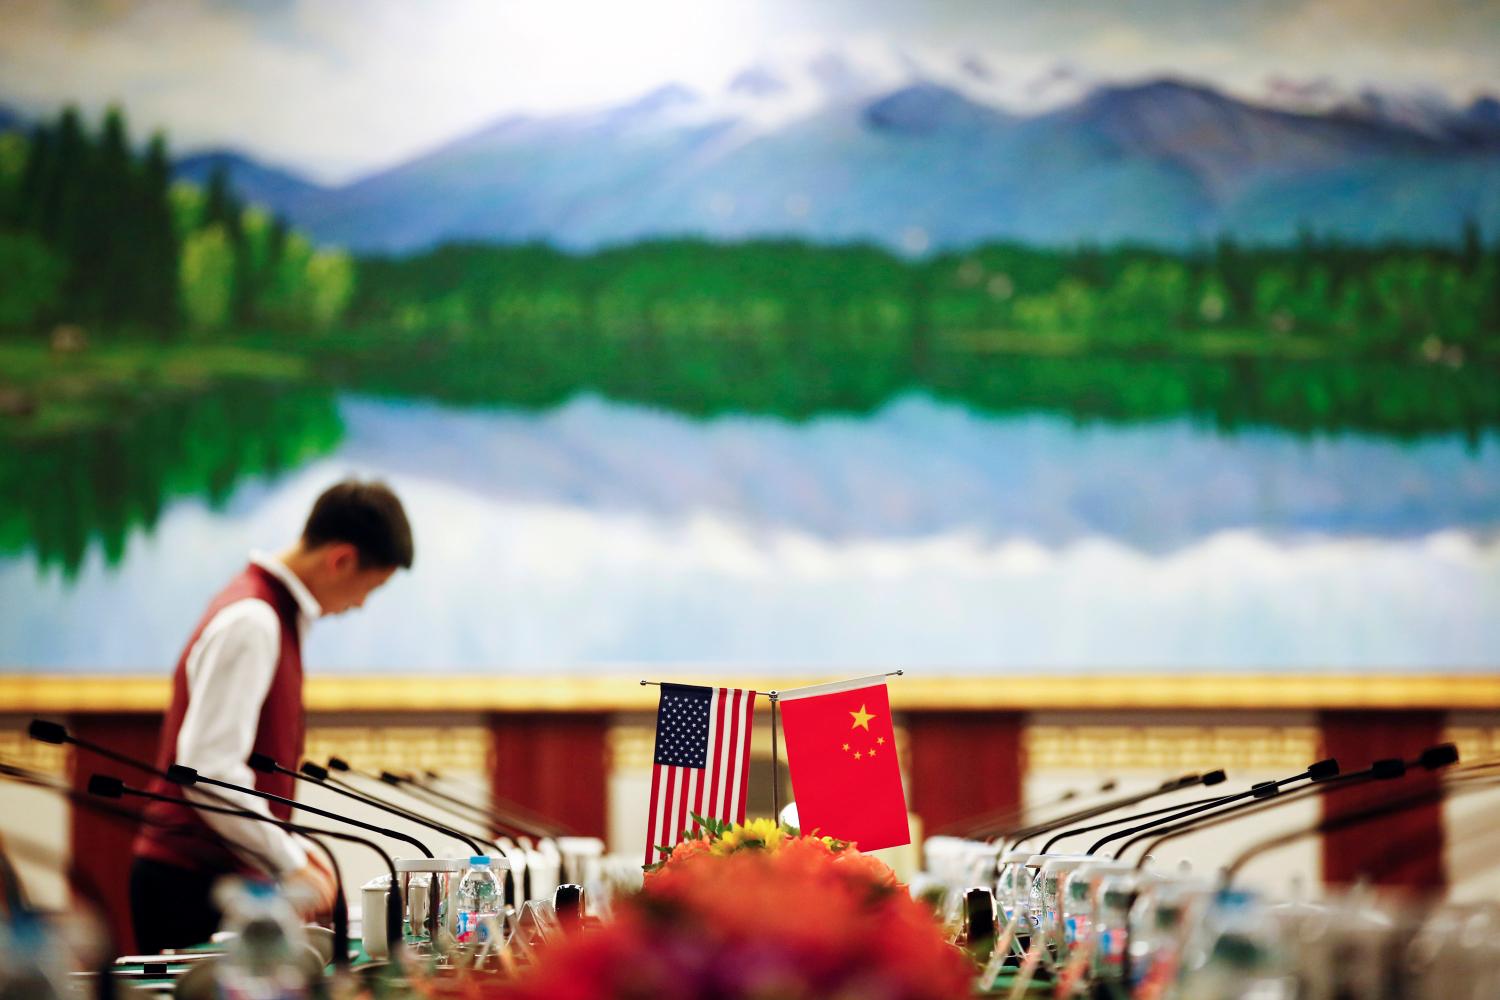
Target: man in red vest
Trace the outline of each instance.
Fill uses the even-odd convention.
[[[247,762],[252,752],[263,753],[292,769],[301,762],[304,743],[301,644],[306,628],[317,618],[356,609],[399,568],[410,568],[414,559],[411,531],[400,501],[385,485],[350,480],[336,484],[318,497],[298,542],[278,556],[252,552],[250,564],[212,600],[177,662],[156,765],[164,770],[175,761],[211,777],[292,798],[295,784],[290,777],[253,772]],[[296,837],[270,824],[195,810],[179,787],[159,779],[152,789],[178,801],[151,804],[136,841],[130,880],[132,916],[138,949],[149,953],[204,942],[219,928],[220,916],[211,898],[214,881],[229,873],[255,873],[276,878],[303,900],[304,918],[329,910],[336,892],[333,877]],[[246,795],[224,792],[246,808],[287,820],[288,808]]]

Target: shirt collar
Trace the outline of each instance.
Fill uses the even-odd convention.
[[[269,573],[285,585],[296,601],[303,616],[310,621],[318,618],[323,614],[322,607],[299,577],[277,558],[267,553],[256,550],[250,553],[250,562]]]

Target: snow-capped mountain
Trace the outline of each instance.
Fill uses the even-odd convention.
[[[1500,228],[1500,103],[1485,97],[1462,109],[1435,96],[1344,91],[1324,81],[1273,81],[1264,99],[1252,102],[1194,82],[1170,79],[1104,84],[1068,67],[1009,67],[973,55],[948,60],[888,51],[873,60],[828,52],[747,66],[711,93],[670,84],[619,105],[551,115],[513,115],[396,167],[337,188],[280,192],[260,185],[266,199],[322,239],[365,251],[408,252],[451,240],[544,241],[576,250],[673,234],[728,239],[789,235],[818,241],[872,241],[910,252],[996,239],[1055,243],[1137,240],[1184,247],[1228,233],[1252,240],[1289,240],[1305,227],[1355,240],[1454,238],[1467,217],[1491,233]]]

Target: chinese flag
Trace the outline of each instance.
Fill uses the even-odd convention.
[[[779,698],[790,770],[801,830],[853,842],[865,852],[911,842],[885,682],[878,676],[781,692]]]

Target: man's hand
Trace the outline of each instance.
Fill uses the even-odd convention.
[[[307,863],[301,868],[282,878],[282,884],[293,904],[297,908],[299,917],[307,922],[315,920],[321,915],[330,913],[337,893],[337,884],[332,873],[324,864],[309,856]]]

